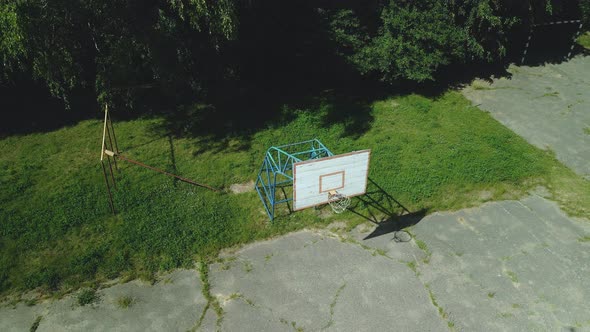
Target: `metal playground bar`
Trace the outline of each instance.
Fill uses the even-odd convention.
[[[256,181],[255,187],[267,213],[271,221],[275,218],[275,205],[282,203],[287,203],[293,200],[292,196],[288,195],[284,188],[292,186],[294,177],[293,172],[293,165],[298,162],[315,159],[333,156],[333,153],[328,149],[317,139],[310,140],[286,145],[270,147],[267,151]]]

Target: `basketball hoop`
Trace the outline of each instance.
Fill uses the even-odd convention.
[[[365,194],[368,180],[370,154],[371,150],[361,150],[335,155],[318,140],[314,139],[307,141],[279,146],[272,146],[267,151],[255,184],[255,188],[271,221],[275,218],[275,206],[280,203],[293,202],[289,210],[296,211],[330,204],[335,213],[343,213],[351,204],[350,198]],[[292,195],[284,190],[292,182]]]
[[[328,202],[330,205],[333,211],[338,214],[343,212],[350,206],[351,202],[350,198],[349,197],[337,192],[338,191],[330,191],[328,195]]]

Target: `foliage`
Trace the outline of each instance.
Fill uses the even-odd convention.
[[[41,321],[43,317],[43,316],[39,315],[41,316],[37,316],[37,317],[31,326],[29,330],[30,332],[34,332],[37,331],[38,328]]]
[[[376,36],[370,40],[367,46],[361,48],[358,53],[353,56],[352,60],[362,73],[373,72],[381,72],[385,81],[394,81],[401,78],[417,81],[423,81],[430,78],[432,74],[439,66],[449,64],[454,58],[460,58],[465,55],[462,45],[466,38],[465,31],[454,28],[451,13],[448,8],[441,3],[432,1],[426,1],[410,5],[400,5],[392,1],[383,10],[381,14],[381,20],[383,24]]]
[[[117,299],[117,304],[119,308],[126,309],[131,307],[135,302],[135,298],[134,298],[130,296],[122,296]]]
[[[0,42],[0,53],[3,59],[2,71],[6,73],[19,69],[46,83],[52,93],[67,102],[77,89],[86,89],[94,91],[94,97],[100,101],[122,106],[132,107],[149,92],[168,102],[182,100],[185,94],[206,94],[203,82],[218,75],[219,51],[225,41],[234,36],[233,1],[186,0],[152,1],[53,1],[37,0],[19,1],[13,0],[0,2],[0,26],[2,30]]]
[[[16,3],[0,3],[0,32],[0,50],[2,57],[3,68],[9,71],[20,66],[19,59],[25,54],[25,46],[23,43],[23,34],[18,25],[16,9]],[[7,78],[7,74],[6,72],[3,78]]]
[[[520,48],[522,43],[521,35],[527,31],[531,22],[541,22],[553,15],[572,15],[571,11],[578,11],[577,6],[558,1],[542,0],[519,1],[493,0],[458,1],[434,0],[421,1],[392,0],[388,1],[372,1],[373,12],[368,14],[360,5],[352,8],[337,7],[326,14],[327,25],[332,38],[336,42],[338,53],[346,57],[351,64],[364,74],[370,73],[387,82],[394,82],[400,80],[423,81],[436,79],[434,75],[440,67],[451,64],[484,63],[498,62],[505,59],[510,48]],[[582,6],[586,6],[588,1],[584,0]]]
[[[590,0],[580,0],[580,7],[582,15],[583,22],[586,29],[587,31],[590,27]]]
[[[102,127],[101,121],[91,120],[52,132],[8,137],[0,140],[0,257],[0,294],[37,288],[49,292],[65,291],[83,285],[88,281],[124,277],[152,278],[155,272],[180,267],[193,267],[195,259],[213,258],[220,249],[314,225],[324,225],[341,216],[325,217],[323,212],[310,209],[291,214],[284,207],[275,222],[270,223],[255,192],[236,194],[210,192],[121,161],[114,201],[119,214],[113,217],[110,213],[97,151]],[[255,178],[265,151],[271,146],[317,137],[335,153],[370,148],[372,152],[370,177],[386,191],[411,210],[430,209],[453,209],[478,204],[480,191],[492,192],[490,198],[511,197],[538,183],[545,183],[558,192],[560,187],[559,176],[567,175],[567,192],[576,192],[576,198],[559,193],[584,214],[590,205],[590,188],[579,185],[581,180],[544,152],[536,149],[484,113],[473,107],[458,93],[449,92],[433,100],[416,94],[385,99],[368,104],[366,112],[362,104],[328,94],[316,98],[317,102],[306,107],[287,109],[293,117],[252,135],[250,139],[238,137],[211,140],[207,138],[173,138],[158,133],[162,119],[139,119],[114,123],[119,145],[129,157],[227,191],[232,184],[249,182]],[[344,218],[354,221],[363,220],[349,212]]]
[[[263,0],[245,2],[236,0],[90,1],[5,0],[0,3],[0,76],[6,85],[20,77],[29,77],[44,83],[54,95],[64,100],[67,106],[76,105],[75,99],[86,99],[85,108],[96,108],[96,100],[122,110],[182,112],[189,104],[216,105],[216,112],[232,112],[236,105],[227,105],[227,100],[232,100],[277,86],[290,91],[297,81],[303,87],[338,84],[349,75],[359,73],[390,82],[400,80],[423,81],[435,79],[436,71],[447,65],[499,61],[505,58],[510,48],[522,46],[519,35],[531,21],[542,21],[544,17],[573,10],[564,1],[534,0],[519,1],[497,0],[452,1],[442,0],[411,1],[407,0],[315,1],[280,2]],[[586,18],[590,16],[589,0],[582,0],[581,6]]]
[[[380,16],[371,15],[367,19],[372,21],[377,20],[381,23],[378,28],[371,30],[369,23],[361,21],[351,9],[337,10],[329,19],[329,26],[333,37],[339,46],[340,53],[345,55],[362,73],[379,73],[379,79],[390,82],[401,79],[419,81],[430,80],[438,67],[453,62],[464,62],[469,56],[487,59],[502,55],[502,49],[496,50],[484,48],[486,35],[477,36],[482,31],[496,31],[513,22],[513,18],[503,19],[495,14],[488,3],[479,1],[477,6],[466,8],[456,5],[451,5],[446,1],[430,0],[420,2],[398,1],[389,1],[376,8]]]
[[[80,306],[83,306],[94,303],[99,300],[99,297],[95,289],[89,288],[85,289],[84,289],[78,294],[77,299],[77,301]]]

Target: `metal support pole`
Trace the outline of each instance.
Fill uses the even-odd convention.
[[[577,38],[578,38],[582,31],[583,25],[583,23],[580,23],[578,29],[578,30],[574,36],[571,47],[566,59],[570,59],[574,49],[576,42]]]
[[[274,218],[275,212],[276,191],[276,179],[277,175],[278,174],[274,173],[271,191],[272,213],[271,222]]]
[[[535,25],[531,25],[531,26],[528,37],[523,54],[521,61],[521,65],[524,65],[525,60],[530,44],[533,34],[533,29]]]
[[[165,171],[139,162],[126,157],[123,155],[118,155],[121,159],[137,165],[157,172],[176,178],[184,182],[201,187],[217,192],[221,191],[220,190],[204,184],[197,183],[193,181]]]
[[[116,182],[113,171],[111,161],[111,157],[109,156],[107,156],[107,159],[109,164],[110,172],[113,184],[114,189],[116,189]],[[114,160],[114,157],[113,158]]]

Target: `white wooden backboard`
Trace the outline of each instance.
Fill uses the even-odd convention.
[[[363,150],[344,154],[299,162],[294,164],[293,173],[293,206],[294,210],[299,210],[319,205],[328,203],[328,197],[329,191],[338,191],[338,193],[351,197],[361,195],[365,193],[367,184],[370,154],[370,150]]]

